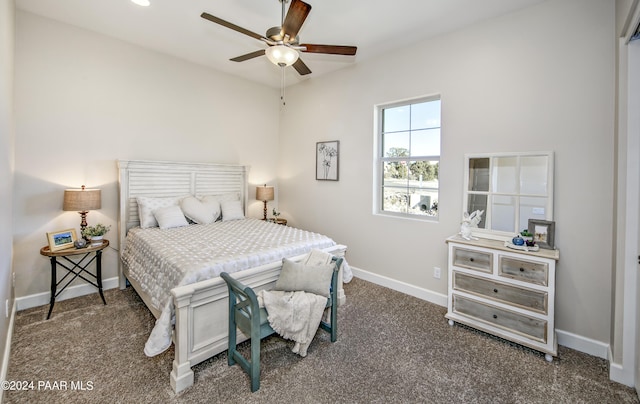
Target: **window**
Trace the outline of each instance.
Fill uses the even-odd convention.
[[[375,212],[414,218],[431,219],[438,218],[438,199],[439,183],[438,178],[440,154],[441,104],[439,95],[398,103],[382,105],[377,107],[378,122],[377,127],[375,178],[377,191],[376,195]]]

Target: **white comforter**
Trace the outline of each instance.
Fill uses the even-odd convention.
[[[230,273],[282,260],[282,258],[305,254],[314,249],[323,249],[337,244],[331,239],[322,235],[290,227],[278,225],[260,220],[247,218],[243,220],[213,223],[208,225],[193,225],[169,229],[152,228],[148,229],[136,228],[129,230],[126,245],[121,258],[129,269],[129,277],[139,283],[146,293],[151,297],[153,306],[162,312],[145,346],[145,354],[151,357],[160,353],[170,347],[173,316],[173,305],[170,290],[176,287],[193,283],[218,276],[222,272]]]

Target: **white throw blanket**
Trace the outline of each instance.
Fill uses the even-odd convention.
[[[326,297],[300,291],[293,292],[275,291],[262,291],[258,293],[259,304],[267,309],[270,326],[283,338],[293,340],[295,344],[291,351],[303,357],[307,356],[307,350],[319,326],[327,301]]]

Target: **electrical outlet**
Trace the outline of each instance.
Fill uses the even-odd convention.
[[[438,267],[434,267],[433,276],[434,278],[439,279],[441,278],[441,269]]]

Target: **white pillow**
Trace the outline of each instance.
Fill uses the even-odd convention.
[[[143,228],[158,227],[158,222],[154,216],[153,211],[159,208],[171,206],[177,206],[179,202],[185,196],[175,197],[146,197],[140,196],[136,198],[137,200],[139,213],[140,227]]]
[[[205,224],[214,223],[220,215],[220,203],[216,200],[203,201],[191,196],[185,198],[180,201],[180,206],[185,216],[197,224]]]
[[[188,223],[182,211],[179,206],[175,205],[156,209],[153,213],[161,229],[167,229],[177,227],[187,226]]]
[[[235,200],[231,201],[227,200],[221,202],[222,217],[222,221],[240,220],[245,218],[244,213],[241,202],[239,200]]]

